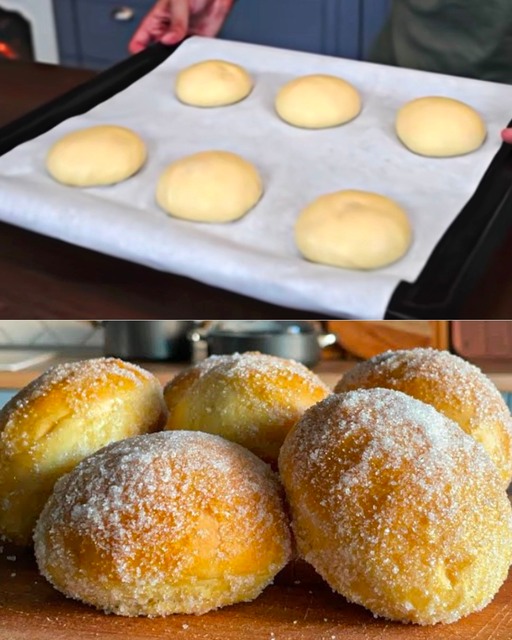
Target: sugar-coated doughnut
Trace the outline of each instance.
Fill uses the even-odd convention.
[[[495,466],[480,445],[457,425],[430,406],[401,392],[385,389],[368,389],[332,395],[308,410],[287,437],[280,452],[279,467],[291,508],[293,526],[299,552],[320,573],[330,586],[351,601],[365,606],[377,616],[425,625],[441,622],[448,623],[486,607],[506,578],[512,558],[512,509]]]
[[[290,535],[278,480],[268,466],[244,448],[217,436],[196,432],[178,431],[145,435],[112,444],[83,461],[58,482],[38,521],[34,534],[36,559],[41,572],[54,586],[68,596],[86,602],[106,611],[128,616],[155,616],[176,613],[201,613],[226,605],[254,599],[288,561],[291,551]]]
[[[101,358],[59,365],[51,368],[19,392],[0,412],[0,533],[19,545],[30,545],[33,526],[57,479],[70,470],[81,460],[110,442],[161,428],[166,420],[166,409],[160,384],[154,376],[138,366],[113,358]]]
[[[512,420],[509,410],[500,393],[489,378],[476,367],[461,358],[446,351],[421,348],[408,350],[388,351],[359,364],[347,372],[334,388],[337,393],[358,388],[382,387],[399,390],[433,406],[449,418],[457,422],[462,429],[477,440],[486,450],[500,471],[504,484],[508,485],[512,477]]]
[[[212,356],[178,375],[165,386],[164,395],[169,411],[167,429],[201,430],[219,435],[243,445],[267,462],[275,463],[282,443],[289,430],[308,407],[326,397],[331,391],[314,373],[301,364],[294,361],[254,352],[225,356]]]

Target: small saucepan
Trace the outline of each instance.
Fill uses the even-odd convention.
[[[195,329],[188,333],[192,344],[192,361],[197,362],[210,355],[223,355],[237,352],[256,351],[298,361],[309,367],[313,366],[320,360],[322,349],[336,342],[336,335],[323,332],[320,322],[310,321],[270,321],[260,320],[250,321],[242,320],[240,321],[216,321],[205,327]]]

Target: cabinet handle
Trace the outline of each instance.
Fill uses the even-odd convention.
[[[133,20],[135,14],[135,10],[129,7],[125,6],[119,6],[121,7],[116,7],[111,11],[110,18],[118,22],[127,22]]]

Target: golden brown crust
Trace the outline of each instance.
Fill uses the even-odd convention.
[[[180,429],[199,430],[221,435],[246,447],[266,461],[272,463],[276,462],[280,446],[289,430],[308,407],[327,396],[331,391],[313,372],[297,362],[255,352],[225,356],[213,356],[180,374],[166,385],[164,394],[169,411],[169,416],[166,428],[172,430]]]
[[[51,368],[19,392],[0,412],[0,532],[12,541],[22,545],[30,545],[33,526],[56,480],[71,469],[86,456],[113,441],[162,428],[166,418],[166,409],[159,382],[153,375],[137,366],[114,358],[100,358],[61,365]]]
[[[351,601],[361,604],[377,615],[396,620],[421,624],[448,623],[481,609],[490,602],[506,578],[512,558],[512,510],[496,469],[482,448],[456,425],[430,406],[400,392],[383,389],[354,391],[332,396],[308,410],[286,439],[279,456],[279,467],[292,512],[292,522],[299,551],[334,589]]]
[[[179,431],[145,435],[115,443],[86,459],[56,484],[54,492],[43,510],[35,531],[35,553],[41,573],[62,592],[106,611],[129,616],[145,615],[152,616],[176,613],[202,613],[218,607],[255,598],[290,558],[290,535],[283,507],[281,487],[269,467],[242,447],[211,434]]]
[[[497,388],[477,367],[446,351],[419,348],[410,350],[388,351],[358,365],[346,373],[335,387],[335,393],[357,389],[381,387],[401,391],[431,405],[446,416],[458,423],[460,427],[482,445],[498,468],[507,487],[512,478],[512,421],[509,410]]]

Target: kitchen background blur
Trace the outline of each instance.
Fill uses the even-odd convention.
[[[0,58],[33,60],[92,69],[104,69],[128,56],[127,45],[136,27],[156,0],[129,0],[125,3],[111,0],[0,0]],[[278,0],[238,0],[219,36],[228,39],[358,59],[365,57],[389,10],[392,0]]]
[[[319,321],[178,321],[174,320],[144,321],[10,321],[0,321],[0,405],[5,403],[14,393],[54,363],[106,355],[115,355],[141,364],[151,370],[165,383],[187,364],[201,360],[209,355],[256,350],[299,360],[313,368],[327,384],[335,385],[342,372],[358,361],[386,350],[417,347],[431,347],[451,350],[481,367],[495,382],[508,404],[512,408],[512,321]]]

